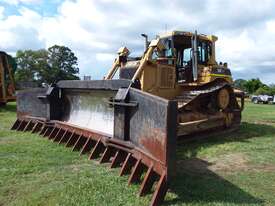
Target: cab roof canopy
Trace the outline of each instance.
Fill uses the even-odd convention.
[[[169,31],[171,32],[167,32],[163,34],[159,35],[159,38],[166,38],[174,36],[173,37],[179,36],[177,37],[183,38],[183,36],[187,37],[191,37],[194,33],[186,31]],[[198,34],[198,38],[202,40],[213,42],[217,41],[218,39],[219,38],[213,35]]]

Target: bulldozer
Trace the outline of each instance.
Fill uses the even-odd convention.
[[[13,75],[14,69],[13,71],[12,61],[12,57],[6,53],[2,51],[0,51],[0,106],[2,106],[6,104],[8,102],[14,101],[16,100],[15,93],[15,85]]]
[[[232,85],[232,75],[227,63],[217,63],[215,55],[215,43],[218,38],[213,35],[206,35],[182,31],[173,31],[158,36],[149,42],[147,34],[142,35],[145,39],[145,50],[140,57],[130,57],[130,51],[125,47],[120,48],[111,68],[105,77],[101,80],[63,80],[46,88],[36,88],[31,90],[19,92],[17,96],[17,119],[11,129],[21,131],[27,131],[40,134],[43,138],[47,138],[54,142],[70,147],[81,154],[88,154],[89,159],[97,159],[101,163],[109,163],[111,168],[121,167],[119,176],[129,174],[128,184],[141,183],[139,195],[142,196],[153,192],[150,205],[159,205],[163,201],[172,179],[176,172],[176,155],[177,141],[201,134],[222,130],[229,130],[240,127],[241,115],[244,105],[244,96],[242,92],[234,89]]]

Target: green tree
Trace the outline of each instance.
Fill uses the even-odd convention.
[[[245,88],[248,93],[251,94],[255,93],[258,89],[264,86],[264,85],[260,80],[259,78],[255,79],[251,79],[247,81],[244,85]]]
[[[75,80],[80,78],[76,75],[79,73],[79,70],[77,62],[77,58],[73,52],[67,47],[63,46],[54,45],[48,49],[49,55],[48,63],[50,67],[50,71],[49,76],[50,76],[52,80],[51,82],[57,82],[57,81],[66,79],[67,80]]]
[[[234,81],[234,85],[235,87],[240,89],[244,91],[246,91],[245,85],[247,81],[243,79],[238,79]]]
[[[40,84],[44,82],[47,83],[55,83],[61,80],[69,80],[80,79],[77,75],[79,73],[79,69],[77,66],[77,58],[74,54],[68,47],[54,45],[56,46],[51,47],[47,50],[43,49],[35,51],[31,50],[27,50],[23,51],[21,50],[17,51],[16,56],[17,69],[15,75],[15,81],[31,81],[36,82]]]
[[[255,94],[258,95],[272,95],[272,93],[271,88],[266,85],[265,85],[261,87],[256,90]]]
[[[51,73],[51,69],[48,62],[49,56],[48,58],[49,54],[48,50],[42,49],[34,52],[34,57],[36,61],[35,68],[34,68],[36,72],[36,76],[35,77],[37,82],[40,84],[44,82],[47,83],[52,83],[50,82],[54,80],[51,77],[50,79]]]
[[[272,84],[269,86],[270,88],[271,95],[275,95],[275,84]]]
[[[17,66],[17,69],[15,73],[15,81],[33,81],[35,76],[35,66],[34,51],[30,50],[22,51],[23,50],[18,50],[16,54],[16,58],[15,58]]]

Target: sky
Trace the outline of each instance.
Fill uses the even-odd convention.
[[[219,39],[216,44],[217,62],[227,62],[235,79],[240,78],[248,79],[257,77],[267,84],[275,83],[275,0],[269,0],[149,0],[29,0],[0,0],[0,49],[14,55],[18,50],[47,48],[56,44],[67,46],[75,53],[79,60],[80,76],[89,75],[94,79],[100,79],[107,73],[116,55],[117,50],[122,46],[129,48],[133,56],[142,53],[144,41],[140,34],[144,33],[148,34],[150,39],[161,33],[172,30],[195,31],[205,34],[215,34]]]

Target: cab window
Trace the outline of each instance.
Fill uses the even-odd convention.
[[[208,60],[209,61],[211,54],[211,44],[210,42],[200,41],[202,42],[198,42],[198,63],[201,64],[207,64]]]
[[[168,38],[164,38],[166,39],[161,39],[162,44],[164,45],[165,49],[161,51],[158,51],[157,48],[154,50],[152,57],[152,59],[157,60],[159,63],[164,64],[174,65],[174,61],[173,57],[174,55],[173,50],[173,46],[172,39]]]

